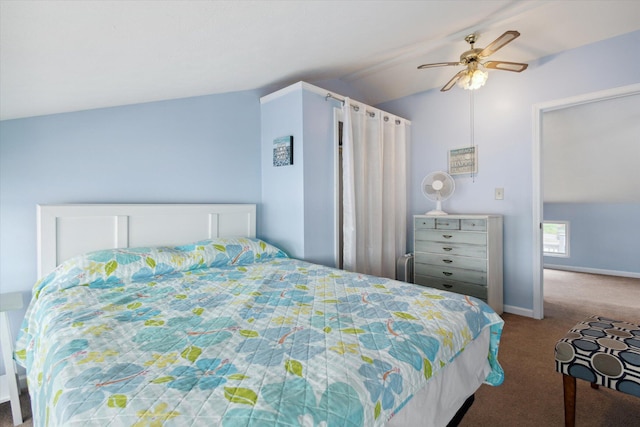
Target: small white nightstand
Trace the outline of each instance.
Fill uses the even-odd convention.
[[[18,425],[23,423],[22,415],[19,397],[19,392],[13,355],[13,339],[8,316],[8,312],[23,309],[23,295],[19,292],[0,294],[0,342],[2,346],[2,353],[6,374],[0,377],[0,403],[10,399],[14,425]]]

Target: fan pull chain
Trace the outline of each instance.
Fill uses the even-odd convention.
[[[470,174],[473,182],[475,182],[475,176],[474,172],[475,170],[476,154],[474,148],[475,147],[474,138],[474,90],[469,90],[470,98],[470,147],[472,150],[472,165]]]

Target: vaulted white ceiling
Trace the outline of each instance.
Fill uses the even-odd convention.
[[[468,46],[463,38],[471,32],[480,36],[476,47],[483,47],[507,30],[518,30],[522,35],[494,55],[493,59],[523,62],[640,29],[640,0],[553,1],[238,1],[2,1],[0,7],[0,119],[7,119],[251,89],[276,89],[300,80],[311,82],[340,79],[363,97],[359,100],[374,104],[443,86],[458,69],[451,67],[417,71],[421,63],[455,61]]]

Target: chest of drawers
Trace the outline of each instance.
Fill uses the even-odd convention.
[[[414,220],[414,283],[448,291],[474,296],[487,302],[500,315],[503,309],[503,220],[501,215],[449,215],[440,217],[420,215],[415,215]]]

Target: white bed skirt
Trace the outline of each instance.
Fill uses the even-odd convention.
[[[391,427],[435,427],[446,426],[466,400],[479,388],[491,371],[487,356],[489,352],[490,334],[490,328],[485,328],[478,338],[469,344],[461,354],[445,369],[440,371],[428,383],[426,387],[421,390],[386,424]]]

